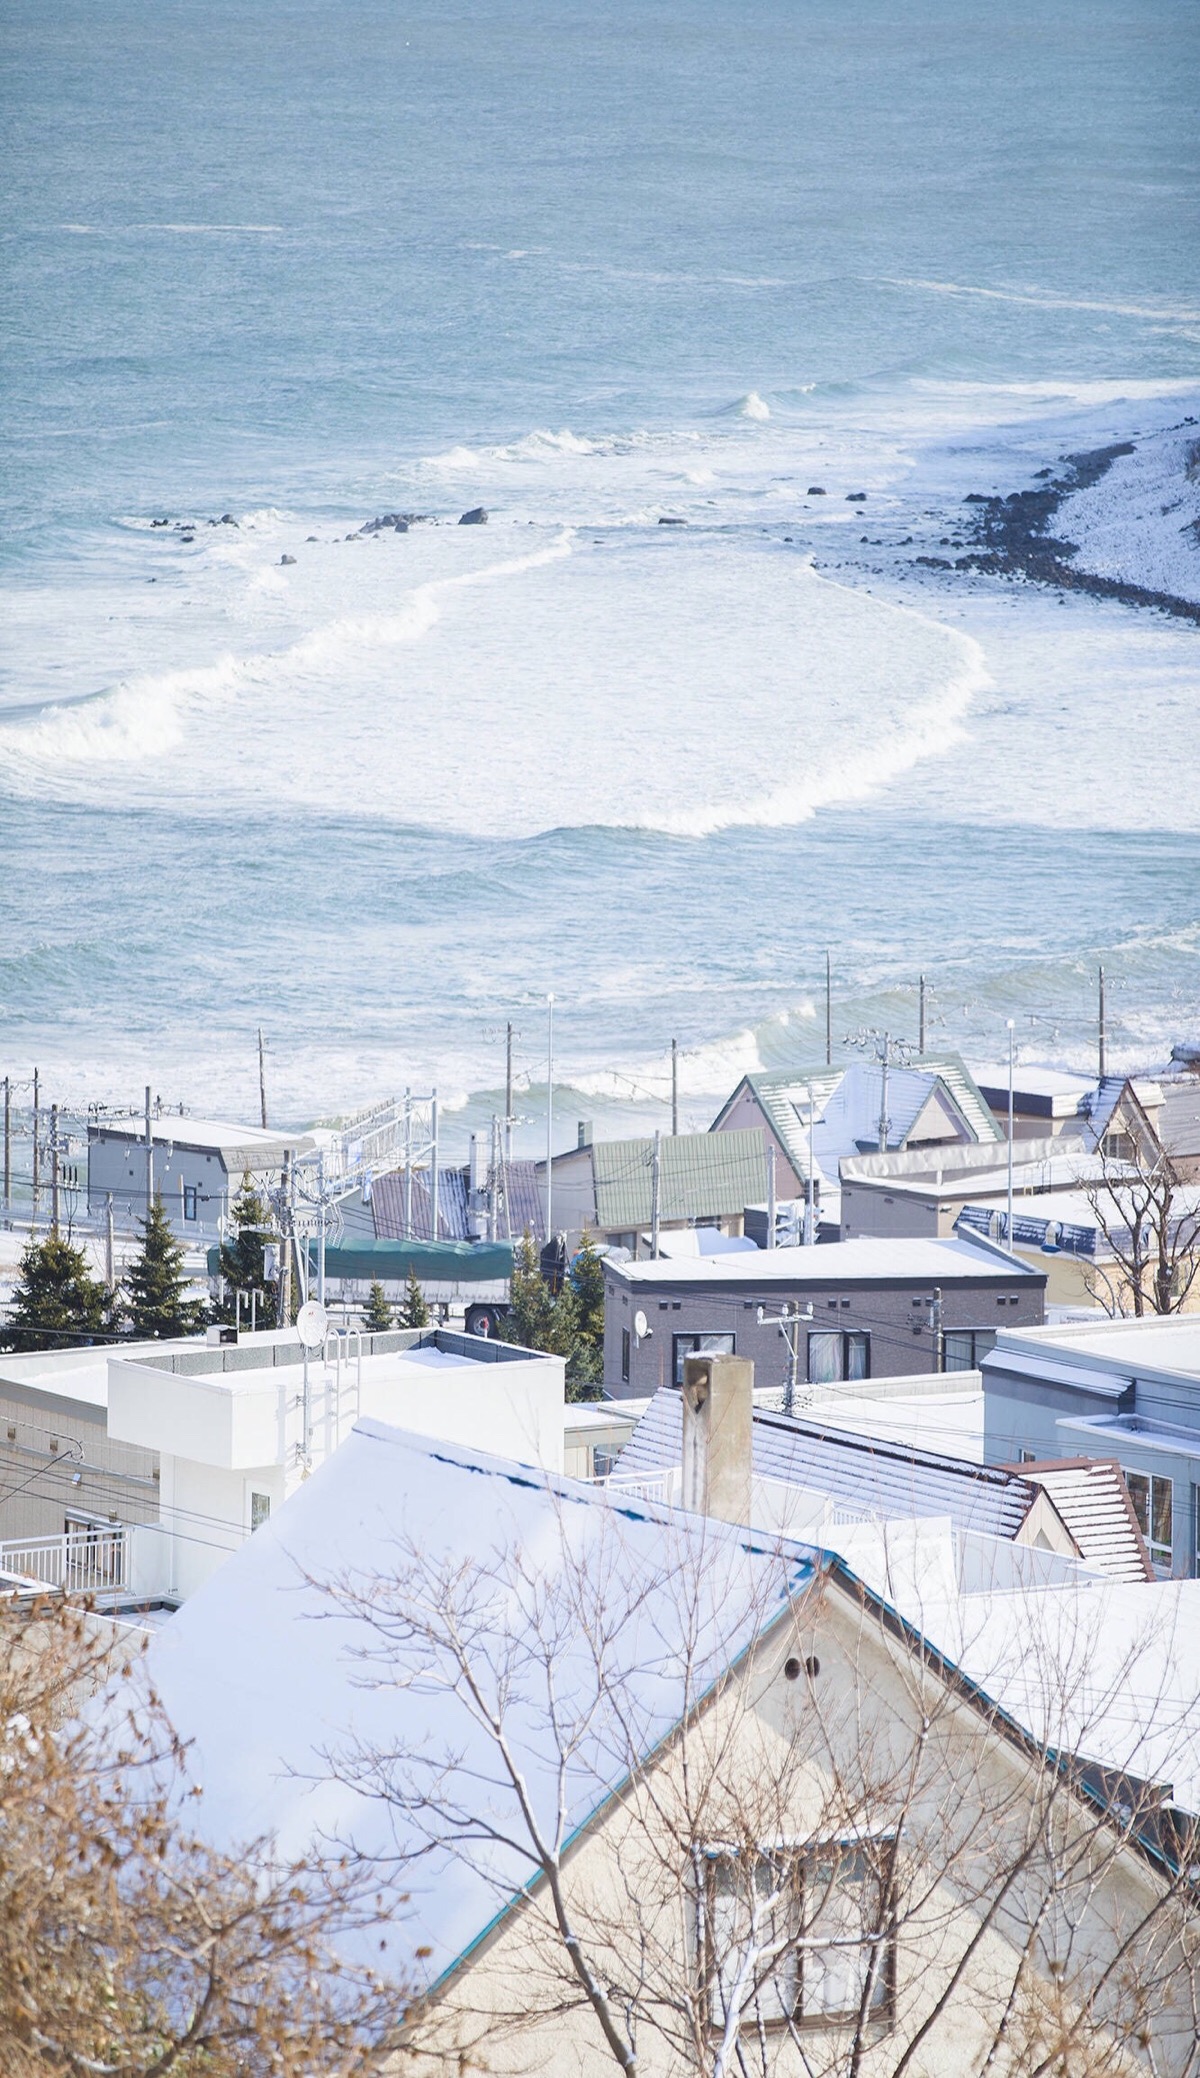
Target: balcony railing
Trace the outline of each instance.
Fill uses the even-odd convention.
[[[86,1525],[57,1536],[0,1542],[0,1580],[7,1583],[98,1593],[121,1591],[128,1585],[129,1545],[126,1525],[118,1524],[108,1528]]]

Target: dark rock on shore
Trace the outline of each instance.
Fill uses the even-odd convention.
[[[866,502],[867,494],[861,491],[856,493],[847,494],[845,502]]]
[[[387,530],[406,532],[409,527],[409,516],[397,513],[387,513],[364,524],[359,533],[365,535],[372,535]]]
[[[281,566],[294,566],[296,563],[296,559],[293,555],[282,554],[280,560]]]
[[[674,516],[660,516],[658,520],[658,526],[682,527],[687,524],[685,518]]]
[[[1099,482],[1117,459],[1135,452],[1135,443],[1124,442],[1064,457],[1061,474],[1038,472],[1042,487],[984,499],[975,493],[965,501],[979,507],[972,530],[979,549],[957,561],[956,568],[989,574],[1025,576],[1037,583],[1139,606],[1153,606],[1173,616],[1200,624],[1200,605],[1173,595],[1072,567],[1078,545],[1054,536],[1049,527],[1064,499]]]
[[[460,525],[478,525],[487,523],[488,515],[486,509],[481,506],[469,510],[461,514],[458,523]]]
[[[806,495],[807,497],[824,496],[827,494],[823,486],[809,486]]]

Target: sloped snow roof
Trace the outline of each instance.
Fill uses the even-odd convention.
[[[809,1168],[809,1102],[812,1097],[812,1148],[814,1175],[836,1182],[839,1158],[861,1152],[861,1146],[877,1147],[883,1092],[882,1069],[877,1062],[856,1059],[839,1065],[761,1072],[745,1077],[739,1088],[749,1087],[798,1175],[806,1181]],[[888,1149],[902,1149],[931,1099],[940,1103],[948,1119],[961,1125],[963,1140],[990,1143],[1002,1138],[998,1124],[960,1056],[924,1056],[910,1065],[889,1068],[887,1089]],[[714,1130],[725,1130],[720,1123],[738,1094],[736,1090],[716,1120]]]
[[[285,1854],[301,1855],[319,1836],[333,1834],[363,1855],[425,1852],[398,1879],[411,1900],[396,1936],[401,1969],[425,1946],[431,1979],[451,1964],[534,1873],[516,1850],[483,1845],[475,1868],[423,1840],[415,1820],[328,1778],[323,1756],[357,1740],[450,1761],[467,1799],[484,1800],[519,1835],[514,1796],[501,1777],[494,1750],[460,1697],[428,1675],[429,1653],[397,1632],[388,1643],[384,1687],[364,1685],[362,1652],[380,1641],[359,1616],[341,1612],[314,1583],[352,1575],[382,1614],[410,1546],[421,1552],[426,1585],[438,1566],[477,1561],[495,1660],[528,1637],[534,1577],[551,1597],[583,1581],[613,1623],[607,1648],[608,1689],[598,1690],[591,1641],[578,1620],[561,1628],[553,1660],[557,1708],[577,1736],[565,1773],[565,1827],[572,1832],[593,1814],[624,1776],[628,1731],[617,1725],[615,1695],[643,1752],[653,1751],[693,1703],[812,1578],[815,1553],[706,1520],[640,1504],[619,1506],[587,1485],[362,1420],[348,1439],[175,1616],[151,1646],[147,1671],[177,1731],[191,1746],[192,1773],[203,1786],[196,1823],[225,1847],[273,1832]],[[541,1822],[553,1828],[559,1784],[535,1655],[526,1660],[506,1721]],[[690,1624],[695,1642],[686,1658],[681,1644]]]
[[[753,1419],[753,1466],[758,1477],[830,1496],[845,1508],[877,1520],[945,1517],[957,1528],[1013,1540],[1037,1497],[1034,1484],[1019,1474],[922,1449],[756,1408]],[[645,1473],[681,1463],[682,1404],[680,1392],[665,1386],[657,1392],[619,1458],[620,1473]]]
[[[1148,1554],[1132,1508],[1123,1472],[1115,1459],[1070,1459],[1023,1464],[1022,1476],[1044,1488],[1070,1532],[1085,1564],[1112,1578],[1127,1581],[1142,1581],[1154,1578]]]

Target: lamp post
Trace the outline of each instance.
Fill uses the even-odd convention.
[[[547,1110],[546,1133],[546,1210],[547,1242],[553,1241],[553,1179],[552,1175],[553,1139],[553,1042],[554,996],[552,992],[547,998]]]
[[[1007,1160],[1007,1227],[1006,1236],[1008,1252],[1013,1254],[1013,1150],[1014,1116],[1014,1021],[1010,1018],[1007,1022],[1008,1040],[1008,1137]]]

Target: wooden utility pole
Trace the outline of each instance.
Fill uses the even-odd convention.
[[[39,1072],[36,1066],[33,1072],[32,1166],[32,1224],[36,1226],[40,1202],[39,1094]]]
[[[832,1065],[832,1019],[831,996],[831,955],[827,949],[825,960],[826,975],[825,992],[825,1031],[826,1065]]]
[[[652,1259],[658,1260],[659,1248],[661,1186],[661,1133],[656,1129],[653,1138],[652,1161],[651,1252]]]
[[[1102,964],[1098,970],[1098,1079],[1102,1082],[1106,1075],[1106,1012],[1104,968]]]
[[[671,1042],[671,1127],[672,1137],[677,1137],[679,1130],[678,1105],[678,1041],[674,1037]]]
[[[54,1104],[51,1108],[51,1138],[50,1142],[51,1162],[51,1233],[54,1238],[58,1238],[60,1204],[59,1177],[58,1105]]]
[[[918,1052],[923,1057],[926,1049],[926,983],[925,976],[922,972],[919,978],[919,1023]]]
[[[266,1130],[268,1124],[268,1118],[265,1075],[264,1038],[262,1027],[258,1027],[258,1061],[261,1127]]]
[[[6,1075],[4,1079],[3,1167],[3,1201],[6,1212],[11,1206],[11,1078]]]

